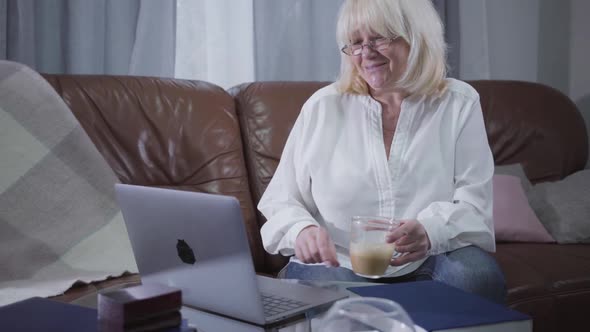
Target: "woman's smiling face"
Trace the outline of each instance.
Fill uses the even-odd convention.
[[[387,47],[378,51],[373,49],[365,44],[384,37],[372,32],[362,29],[356,31],[353,35],[352,44],[360,44],[364,45],[361,55],[355,56],[351,56],[351,60],[360,75],[367,83],[371,91],[378,92],[384,90],[391,90],[395,89],[395,84],[402,76],[406,69],[409,52],[409,45],[401,38],[397,38],[391,41]]]

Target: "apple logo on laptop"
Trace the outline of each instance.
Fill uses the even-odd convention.
[[[194,253],[192,249],[184,240],[180,239],[178,239],[178,241],[176,245],[177,251],[179,257],[182,261],[183,262],[187,264],[194,264],[196,261]]]

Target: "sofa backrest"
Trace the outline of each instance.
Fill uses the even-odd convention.
[[[588,136],[583,118],[576,106],[568,97],[555,89],[538,83],[515,81],[484,80],[468,82],[479,92],[489,141],[497,165],[521,163],[529,179],[534,183],[549,181],[555,181],[584,168],[588,157]]]
[[[264,271],[264,258],[257,220],[251,198],[238,120],[232,97],[222,89],[210,83],[183,80],[137,77],[50,75],[43,75],[63,98],[82,126],[122,183],[163,187],[185,190],[232,195],[240,200],[256,270]]]
[[[122,183],[127,183],[232,195],[238,198],[241,203],[252,252],[257,272],[276,273],[287,261],[283,258],[266,254],[262,248],[259,230],[265,221],[255,207],[273,175],[289,133],[304,102],[318,89],[328,84],[327,82],[261,82],[242,84],[227,92],[217,86],[204,82],[157,78],[120,76],[103,76],[44,75],[65,101]],[[532,182],[552,181],[560,179],[584,167],[588,158],[587,135],[583,119],[570,99],[556,90],[536,83],[505,81],[469,81],[480,94],[488,137],[497,165],[521,163]]]
[[[515,81],[481,80],[468,82],[479,92],[480,96],[488,138],[497,165],[521,163],[532,182],[555,181],[584,168],[588,155],[588,138],[583,118],[572,101],[560,92],[547,86],[535,83]],[[246,152],[246,162],[249,168],[254,201],[256,204],[273,174],[289,132],[305,100],[318,89],[328,84],[316,82],[262,82],[258,83],[243,84],[229,91],[234,95],[237,111],[240,119]]]

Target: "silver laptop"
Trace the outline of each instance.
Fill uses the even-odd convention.
[[[257,276],[254,269],[239,203],[234,197],[140,186],[116,184],[116,194],[125,222],[139,271],[143,283],[156,283],[165,284],[182,290],[183,305],[264,326],[281,324],[301,317],[306,311],[319,306],[328,306],[337,300],[347,297],[347,293],[312,287],[267,277]]]

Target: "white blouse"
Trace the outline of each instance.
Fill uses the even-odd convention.
[[[341,266],[351,268],[348,246],[351,217],[355,215],[382,216],[397,219],[417,219],[424,227],[431,242],[430,256],[471,245],[475,245],[487,251],[496,251],[492,219],[492,180],[494,164],[487,138],[478,94],[469,84],[453,79],[447,79],[448,87],[441,97],[407,96],[403,101],[388,160],[386,155],[382,129],[381,104],[369,96],[338,93],[334,84],[320,89],[306,101],[285,145],[278,167],[257,207],[268,220],[260,230],[265,250],[272,254],[294,255],[295,240],[301,230],[310,225],[321,225],[327,229],[337,247],[337,257]],[[425,259],[398,267],[389,267],[387,273],[393,276],[406,274],[416,269]]]

